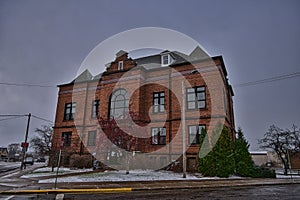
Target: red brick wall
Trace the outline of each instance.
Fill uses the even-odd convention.
[[[166,138],[167,144],[176,138],[176,134],[181,133],[181,110],[182,100],[180,95],[176,98],[175,94],[181,94],[181,84],[182,76],[185,76],[185,86],[206,86],[206,108],[198,110],[186,110],[187,114],[185,132],[186,130],[186,141],[188,141],[188,125],[205,124],[209,134],[211,134],[213,126],[217,124],[225,115],[225,125],[230,128],[234,137],[234,124],[232,95],[225,77],[217,78],[223,72],[220,66],[224,64],[219,59],[215,59],[215,62],[206,61],[192,65],[188,64],[164,69],[152,70],[146,73],[144,68],[134,68],[136,65],[134,61],[123,54],[115,60],[103,75],[100,82],[96,81],[65,85],[60,86],[58,98],[52,148],[55,152],[59,147],[59,143],[63,132],[72,131],[72,143],[71,147],[65,147],[64,150],[67,154],[84,153],[88,153],[87,149],[80,145],[81,141],[79,135],[86,145],[88,131],[97,131],[99,127],[97,119],[91,117],[92,105],[92,101],[96,99],[100,99],[100,108],[99,113],[100,117],[107,118],[109,115],[109,104],[110,96],[115,89],[124,87],[131,96],[129,105],[130,111],[136,113],[144,119],[149,121],[151,115],[151,122],[154,127],[166,127],[167,136]],[[153,92],[165,92],[165,114],[159,113],[153,113],[151,108],[153,103]],[[65,106],[65,103],[76,102],[76,113],[74,121],[63,121]],[[149,143],[145,143],[142,149],[145,152],[150,152],[159,148],[168,148],[150,144],[151,129],[146,130],[149,135]],[[181,145],[182,141],[182,137],[177,137],[178,141],[171,145],[167,151],[182,153]],[[189,157],[196,158],[199,147],[198,145],[193,145],[188,148],[187,153]],[[123,60],[124,70],[118,72],[118,61]],[[185,73],[191,71],[196,68],[203,71],[200,73]],[[181,76],[172,76],[176,72],[181,73]],[[225,87],[220,89],[222,83]],[[132,79],[131,77],[137,77]]]

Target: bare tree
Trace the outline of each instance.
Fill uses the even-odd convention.
[[[284,167],[284,174],[287,175],[287,171],[289,167],[289,161],[290,155],[288,154],[293,153],[299,151],[299,143],[300,145],[299,136],[299,131],[295,125],[293,125],[293,130],[291,131],[288,129],[284,130],[274,125],[273,125],[269,128],[268,132],[265,133],[263,138],[259,140],[260,147],[266,149],[270,149],[274,150],[279,158],[282,162]]]
[[[142,144],[146,143],[150,141],[148,138],[138,138],[131,135],[134,133],[138,133],[142,134],[146,128],[144,127],[146,124],[145,119],[141,120],[141,118],[138,114],[130,112],[132,113],[127,113],[122,116],[122,118],[117,120],[113,118],[98,118],[99,123],[106,137],[99,138],[99,144],[103,145],[98,147],[104,152],[108,152],[106,157],[111,157],[111,153],[115,153],[115,157],[109,159],[126,159],[126,174],[130,173],[129,172],[129,167],[131,158],[132,157],[128,155],[134,151],[141,151]],[[105,140],[109,140],[113,145],[111,145]],[[136,122],[132,123],[131,119],[132,119]]]
[[[30,141],[31,146],[39,156],[44,156],[49,155],[51,150],[51,146],[53,131],[52,127],[49,125],[42,125],[42,127],[40,128],[36,128],[35,131],[37,134],[37,135],[32,137]]]
[[[293,139],[293,144],[294,152],[300,152],[300,129],[295,125],[293,125],[292,128],[291,132],[290,130],[288,130],[290,133]]]

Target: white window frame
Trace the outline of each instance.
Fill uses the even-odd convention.
[[[206,129],[206,125],[204,124],[200,124],[198,125],[189,125],[188,127],[189,143],[189,144],[194,145],[199,145],[199,140],[198,140],[201,134],[202,130],[203,127],[205,131]]]
[[[151,128],[151,141],[152,145],[166,145],[166,128],[164,127],[153,127],[155,128]]]
[[[161,57],[161,66],[169,66],[172,62],[173,60],[170,54],[162,54]],[[164,63],[164,58],[166,55],[168,59],[167,58],[167,63]]]
[[[95,146],[96,144],[96,131],[88,131],[87,146]]]
[[[123,70],[124,64],[123,66],[123,61],[119,61],[118,64],[118,68],[119,72],[121,70]]]

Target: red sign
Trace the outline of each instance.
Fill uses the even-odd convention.
[[[28,148],[29,144],[29,143],[22,142],[21,145],[21,147],[26,148]]]

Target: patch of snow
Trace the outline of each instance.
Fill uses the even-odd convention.
[[[167,180],[203,180],[208,179],[206,180],[216,179],[220,179],[222,178],[214,177],[209,177],[199,178],[195,176],[192,174],[187,174],[186,178],[182,178],[182,173],[176,173],[168,171],[163,171],[141,170],[131,170],[129,174],[126,174],[126,172],[121,170],[122,171],[109,171],[96,173],[86,174],[75,176],[58,178],[58,182],[65,182],[63,183],[72,182],[114,182],[119,181],[117,182],[128,181],[144,181]],[[40,180],[39,183],[54,183],[56,179],[52,178],[50,179]],[[233,179],[234,179],[238,177],[232,176],[233,177],[229,177]]]
[[[54,168],[53,173],[51,167],[45,167],[37,169],[30,173],[25,175],[21,176],[21,178],[34,178],[46,176],[51,176],[56,175],[57,168]],[[93,170],[91,169],[75,169],[65,168],[61,167],[63,168],[59,168],[58,174],[68,174],[82,172],[88,172]]]
[[[300,179],[300,176],[298,175],[291,175],[293,176],[289,175],[286,175],[276,174],[276,178],[281,179]]]

